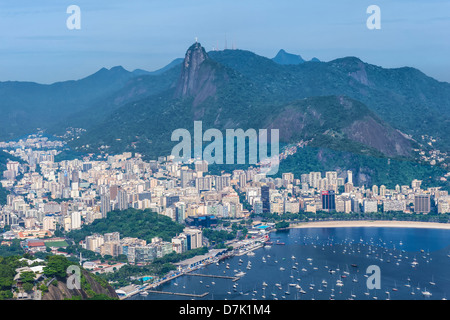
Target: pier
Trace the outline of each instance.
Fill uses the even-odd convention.
[[[147,292],[152,293],[166,294],[171,295],[186,296],[191,297],[202,298],[209,294],[209,292],[206,292],[202,294],[192,294],[188,293],[170,292],[161,291],[151,290],[147,290]]]
[[[264,244],[262,243],[258,243],[260,244],[253,245],[252,247],[243,249],[244,250],[240,250],[234,254],[236,255],[234,256],[242,256],[247,254],[251,252],[260,248],[264,247]]]
[[[229,279],[233,281],[236,281],[240,279],[240,277],[235,276],[231,276],[213,275],[207,274],[191,273],[187,273],[184,275],[194,276],[205,277],[218,278],[225,279]]]

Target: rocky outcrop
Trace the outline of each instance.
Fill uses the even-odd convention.
[[[110,298],[114,298],[119,299],[113,288],[109,285],[103,286],[98,282],[94,279],[91,276],[86,270],[82,270],[83,277],[86,279],[86,284],[82,285],[82,289],[68,289],[65,281],[57,281],[57,285],[51,284],[48,287],[48,291],[43,295],[42,300],[58,300],[71,299],[77,296],[81,296],[83,300],[93,298],[92,293],[100,295],[101,294],[108,296]],[[88,287],[91,290],[87,290]]]
[[[291,103],[277,112],[276,116],[271,117],[267,126],[270,129],[279,129],[281,141],[295,141],[327,138],[326,142],[346,140],[370,147],[390,157],[407,157],[411,155],[413,142],[386,123],[381,120],[362,103],[344,96],[332,96],[328,97],[321,97],[309,98]]]
[[[215,95],[217,88],[215,83],[216,75],[216,64],[214,61],[210,60],[205,50],[201,45],[202,44],[196,42],[187,50],[184,61],[180,77],[176,87],[175,94],[175,98],[182,98],[193,97],[194,99],[193,105],[194,107],[200,104],[209,97]]]
[[[358,142],[372,147],[380,151],[387,156],[410,156],[412,150],[411,145],[411,141],[407,139],[396,130],[386,124],[381,123],[370,117],[365,117],[364,119],[355,121],[349,127],[344,130],[350,140]]]

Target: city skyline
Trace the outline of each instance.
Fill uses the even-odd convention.
[[[42,257],[49,254],[51,259],[75,259],[87,270],[102,277],[120,279],[111,284],[109,298],[133,299],[153,293],[158,286],[176,283],[194,271],[205,272],[204,267],[215,264],[217,268],[225,257],[231,262],[244,255],[249,257],[269,249],[273,243],[270,237],[272,231],[288,228],[324,226],[330,228],[376,226],[373,220],[380,220],[381,226],[388,220],[387,227],[449,229],[448,223],[450,198],[448,192],[438,187],[423,185],[423,181],[415,179],[394,188],[375,184],[368,188],[353,183],[353,171],[306,172],[297,176],[291,172],[283,172],[281,177],[275,178],[268,177],[257,168],[238,169],[218,175],[210,173],[208,162],[191,159],[192,166],[174,161],[174,156],[160,157],[156,160],[146,161],[140,155],[126,152],[101,158],[91,156],[61,162],[55,159],[64,144],[36,134],[18,141],[0,142],[0,147],[16,159],[7,161],[1,184],[9,189],[5,204],[0,206],[0,227],[4,229],[2,246],[39,257],[37,266],[17,269],[16,280],[26,272],[43,271],[37,279],[28,284],[21,283],[16,294],[5,290],[10,298],[44,300],[49,298],[42,284],[50,280],[51,272]],[[251,276],[252,265],[248,263],[245,272],[226,265],[224,272],[231,270],[224,278],[242,282]],[[133,272],[140,282],[121,276],[120,268],[139,267]],[[189,292],[179,295],[203,298],[209,295],[207,291],[200,294]],[[160,258],[171,262],[170,267],[158,269]],[[436,290],[432,293],[425,288],[421,293],[425,298],[440,292]],[[242,299],[246,294],[234,287],[233,292]],[[152,276],[142,276],[141,272],[150,269]],[[226,287],[210,283],[220,291]],[[415,257],[410,266],[417,268]],[[277,245],[287,244],[277,238]],[[333,280],[329,272],[325,270],[325,274]],[[401,258],[395,264],[399,267]]]

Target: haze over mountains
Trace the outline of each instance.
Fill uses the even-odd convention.
[[[50,133],[61,134],[69,127],[80,127],[88,130],[77,139],[69,142],[69,147],[82,152],[109,152],[138,151],[150,158],[169,154],[175,143],[170,141],[171,132],[178,128],[193,129],[193,120],[203,120],[203,128],[232,129],[248,129],[279,128],[281,143],[295,143],[301,140],[310,142],[311,146],[331,148],[375,156],[412,159],[416,140],[423,134],[434,136],[442,150],[450,150],[450,84],[435,80],[412,68],[387,69],[366,63],[355,57],[347,57],[327,62],[317,60],[305,61],[298,55],[289,54],[282,50],[272,60],[244,50],[206,51],[199,43],[195,43],[187,51],[184,59],[177,59],[163,69],[153,72],[138,70],[130,72],[120,67],[103,69],[84,79],[47,85],[25,82],[0,82],[0,112],[0,139],[8,139],[34,132],[38,127]]]

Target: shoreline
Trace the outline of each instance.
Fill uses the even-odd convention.
[[[352,227],[382,227],[405,228],[412,228],[435,229],[441,229],[450,230],[450,224],[448,223],[429,222],[407,221],[376,220],[363,220],[359,221],[325,221],[303,222],[296,224],[290,226],[289,229],[306,228],[329,228]]]

